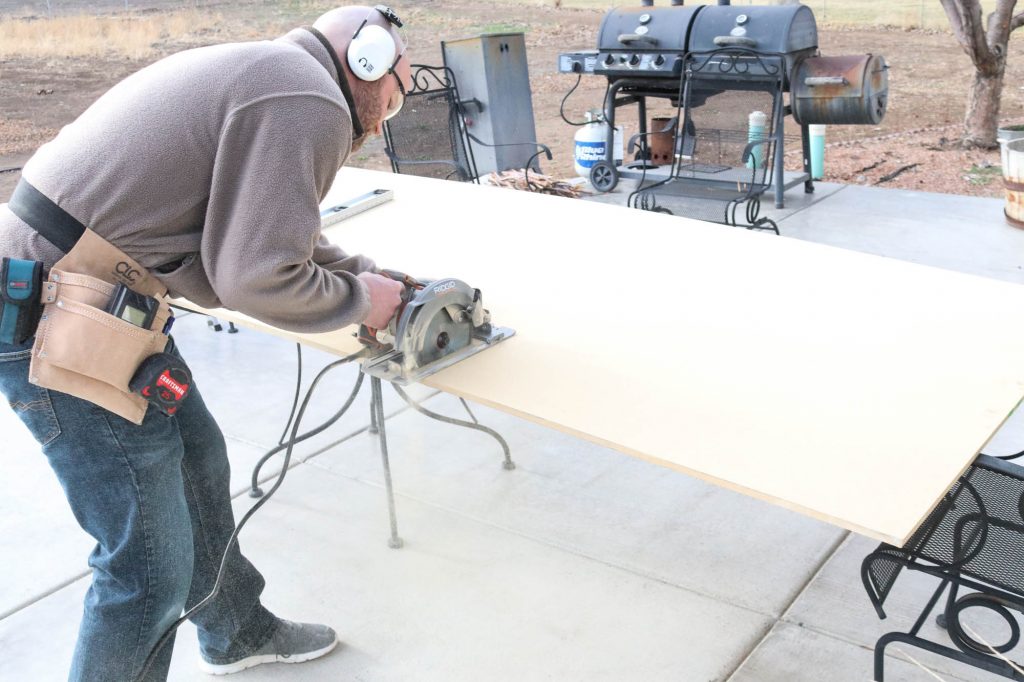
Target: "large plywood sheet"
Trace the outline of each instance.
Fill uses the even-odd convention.
[[[395,189],[396,200],[327,230],[329,237],[347,250],[371,255],[379,264],[425,278],[454,276],[480,288],[496,323],[517,329],[515,337],[428,380],[435,387],[899,546],[910,535],[1024,395],[1024,287],[814,244],[607,205],[345,168],[339,175],[327,203],[337,202],[377,187]],[[267,329],[340,354],[358,349],[350,330],[305,337]]]

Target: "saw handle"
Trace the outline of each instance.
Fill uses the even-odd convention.
[[[407,288],[411,288],[417,290],[423,289],[429,282],[424,282],[416,279],[404,273],[395,270],[385,269],[379,270],[379,274],[400,282],[404,284]]]
[[[380,269],[379,274],[404,284],[400,297],[401,302],[388,324],[401,318],[406,306],[414,297],[416,293],[427,285],[406,274],[394,270]],[[373,328],[364,324],[359,327],[357,334],[359,342],[372,348],[383,348],[384,346],[377,338],[378,329]]]

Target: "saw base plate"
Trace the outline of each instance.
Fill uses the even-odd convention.
[[[403,362],[403,353],[396,350],[387,351],[379,355],[362,360],[362,371],[366,374],[402,386],[418,383],[430,376],[465,359],[485,350],[502,341],[514,336],[515,330],[505,327],[492,326],[489,334],[485,335],[475,333],[469,344],[426,365],[415,367],[406,367]]]

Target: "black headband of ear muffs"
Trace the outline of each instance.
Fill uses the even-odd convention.
[[[336,69],[338,77],[338,83],[344,97],[349,108],[353,129],[352,139],[354,140],[363,135],[364,129],[358,116],[354,99],[340,62],[336,53],[328,40],[320,31],[313,27],[303,27],[318,39],[321,44],[325,47]]]

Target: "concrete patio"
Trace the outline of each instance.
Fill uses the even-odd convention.
[[[339,632],[344,646],[324,659],[300,666],[263,666],[234,677],[238,680],[331,680],[445,682],[569,680],[723,682],[863,682],[871,678],[872,646],[880,633],[908,627],[934,584],[920,576],[904,575],[888,602],[889,620],[878,621],[860,584],[859,562],[877,543],[845,531],[483,407],[473,407],[480,421],[505,435],[518,469],[503,471],[499,447],[482,434],[441,424],[414,413],[386,388],[387,423],[403,550],[390,550],[380,459],[369,425],[369,390],[366,386],[352,410],[333,429],[296,448],[296,461],[281,490],[242,533],[242,547],[269,579],[264,603],[284,618],[330,622]],[[93,543],[77,526],[38,447],[10,410],[0,410],[0,466],[0,681],[60,680],[65,675],[89,578],[85,559]],[[778,221],[784,238],[796,238],[1024,284],[1024,231],[1006,226],[998,200],[819,183],[813,196],[791,189],[785,210],[765,210]],[[254,461],[278,442],[294,395],[295,345],[256,332],[212,333],[198,314],[180,319],[174,334],[229,442],[237,516],[251,505],[247,481]],[[994,679],[947,660],[891,646],[887,681]],[[311,427],[335,411],[355,380],[354,368],[343,368],[324,387],[304,423]],[[177,640],[171,680],[207,679],[197,671],[194,629],[186,624]],[[1021,409],[985,449],[994,455],[1024,450],[1024,413]],[[455,416],[465,413],[456,398],[417,391],[431,409]],[[332,357],[304,349],[305,382]],[[624,204],[628,185],[595,200]],[[276,476],[279,457],[265,467],[263,478]]]

